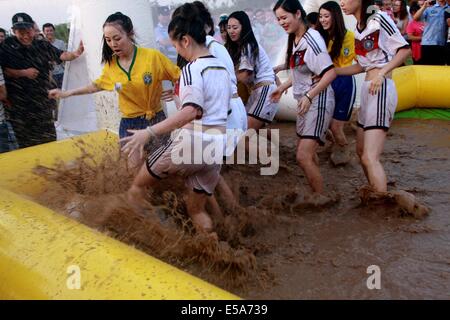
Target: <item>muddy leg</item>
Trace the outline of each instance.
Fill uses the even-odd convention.
[[[386,136],[386,132],[381,129],[375,129],[371,130],[364,131],[364,143],[363,152],[361,158],[361,162],[364,169],[369,182],[374,191],[379,192],[387,192],[387,180],[385,172],[380,160],[381,153],[383,152]]]
[[[197,193],[191,190],[188,194],[186,200],[187,210],[197,231],[209,233],[213,231],[213,222],[207,212],[205,207],[207,199],[207,195],[203,194]]]

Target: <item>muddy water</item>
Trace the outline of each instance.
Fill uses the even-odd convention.
[[[335,168],[329,162],[329,147],[320,149],[319,156],[327,188],[340,196],[339,203],[323,209],[292,206],[293,199],[309,192],[304,175],[295,162],[295,133],[293,124],[278,124],[273,127],[281,129],[280,149],[281,165],[278,175],[274,177],[260,177],[258,166],[227,166],[223,171],[224,176],[239,199],[241,207],[231,212],[224,210],[224,216],[215,218],[219,241],[205,235],[196,235],[185,212],[182,181],[175,180],[149,194],[146,210],[137,212],[128,206],[123,195],[131,180],[123,161],[112,155],[96,165],[87,165],[84,158],[69,164],[61,164],[55,171],[40,167],[37,172],[52,181],[52,185],[37,201],[91,226],[102,230],[110,235],[246,298],[253,299],[363,299],[450,298],[450,214],[449,210],[450,188],[450,123],[441,121],[396,120],[389,135],[383,160],[389,180],[389,188],[405,190],[413,194],[432,210],[428,217],[419,220],[405,215],[394,205],[387,203],[374,203],[363,207],[356,191],[367,182],[355,156],[347,166]],[[375,264],[381,268],[381,290],[368,290],[366,283],[368,277],[367,268]],[[350,145],[354,148],[354,132],[348,127]]]

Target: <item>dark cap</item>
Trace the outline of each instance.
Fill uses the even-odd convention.
[[[14,15],[12,19],[12,28],[15,29],[26,29],[33,28],[34,24],[34,22],[33,20],[28,14],[24,13],[18,13]]]
[[[158,14],[161,15],[165,16],[170,15],[170,10],[169,6],[160,6],[158,9]]]

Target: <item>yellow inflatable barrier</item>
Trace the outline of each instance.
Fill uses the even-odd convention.
[[[212,299],[222,300],[239,298],[216,287],[120,242],[67,218],[32,201],[30,197],[39,193],[45,186],[45,181],[30,173],[37,163],[51,167],[57,158],[68,161],[78,156],[80,152],[78,148],[74,148],[74,142],[81,140],[86,142],[86,148],[94,154],[99,154],[106,144],[112,150],[117,149],[117,136],[106,131],[96,133],[73,139],[56,142],[0,155],[0,299],[191,299],[195,300]]]
[[[407,66],[395,69],[393,73],[393,77],[398,93],[398,105],[396,111],[401,111],[413,108],[450,108],[450,66],[418,66]]]

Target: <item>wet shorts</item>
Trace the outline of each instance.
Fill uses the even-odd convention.
[[[297,122],[296,126],[297,134],[301,139],[312,139],[317,140],[320,145],[324,144],[327,131],[334,111],[334,94],[333,89],[329,86],[313,99],[311,106],[307,113],[301,116],[297,114]],[[300,97],[296,96],[297,102]]]
[[[396,88],[392,79],[385,79],[377,95],[373,95],[369,94],[369,90],[371,81],[364,81],[361,88],[361,105],[358,117],[358,126],[364,130],[377,129],[381,129],[388,130],[393,119],[398,100]]]
[[[262,86],[253,90],[251,94],[247,103],[246,108],[248,116],[249,116],[266,123],[271,123],[273,120],[278,109],[278,104],[270,101],[270,94],[278,87],[274,84]]]
[[[335,93],[335,108],[333,116],[333,119],[344,121],[349,121],[351,117],[356,96],[356,84],[354,76],[338,76],[331,84],[333,89]]]
[[[172,175],[179,175],[187,178],[187,186],[198,193],[203,193],[208,195],[212,195],[220,177],[221,166],[223,159],[223,153],[226,136],[223,134],[209,134],[201,132],[197,132],[187,129],[180,129],[173,139],[170,139],[165,145],[161,147],[148,158],[146,163],[149,173],[154,177],[160,180],[168,177]]]

